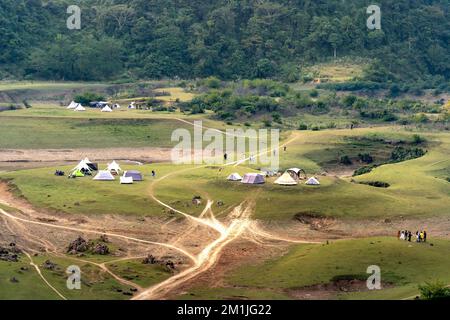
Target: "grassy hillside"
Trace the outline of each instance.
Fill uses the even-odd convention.
[[[241,266],[227,277],[225,284],[216,288],[195,288],[182,297],[227,299],[233,297],[249,298],[255,299],[259,297],[274,298],[281,295],[285,297],[293,297],[304,290],[314,295],[314,286],[321,285],[323,289],[330,285],[329,298],[346,299],[400,299],[409,297],[418,293],[418,285],[428,281],[434,281],[439,280],[449,284],[450,278],[447,271],[450,265],[450,260],[446,253],[450,248],[450,242],[446,240],[430,239],[433,246],[429,244],[404,242],[393,238],[373,238],[339,241],[321,245],[303,245],[293,246],[288,253],[280,257],[265,262],[247,263]],[[370,265],[378,265],[381,269],[382,291],[370,291],[365,288],[365,282],[369,275],[365,272]],[[331,284],[336,283],[340,280],[356,280],[361,282],[361,286],[357,291],[348,293],[339,290],[339,284],[335,288]],[[340,286],[345,286],[342,282]]]
[[[62,177],[53,176],[54,168],[27,170],[1,174],[2,178],[11,179],[13,183],[28,200],[37,205],[73,213],[102,213],[168,215],[160,207],[149,198],[149,190],[153,180],[149,175],[152,170],[156,170],[159,178],[167,173],[173,173],[170,177],[155,184],[154,190],[157,197],[177,208],[193,214],[199,214],[203,208],[191,205],[191,199],[197,195],[225,203],[225,207],[215,207],[217,212],[238,204],[245,199],[256,199],[256,209],[253,217],[266,220],[291,219],[297,213],[313,213],[319,215],[354,218],[405,216],[427,216],[447,214],[450,203],[450,188],[445,176],[450,164],[447,160],[449,141],[447,135],[435,133],[426,137],[436,145],[430,147],[428,154],[421,158],[400,163],[381,166],[366,175],[355,177],[352,183],[349,178],[340,178],[333,175],[319,177],[322,186],[313,187],[302,184],[294,187],[286,187],[273,185],[275,178],[270,178],[264,186],[250,186],[226,181],[226,177],[235,170],[241,174],[255,170],[256,168],[228,167],[221,171],[214,166],[187,171],[181,170],[195,167],[166,164],[159,164],[137,167],[124,165],[124,169],[135,168],[145,173],[146,181],[130,186],[120,186],[117,182],[96,182],[88,177],[72,180]],[[410,133],[402,131],[394,133],[390,129],[379,129],[343,130],[297,133],[298,137],[288,148],[286,152],[281,151],[281,167],[285,169],[293,166],[305,168],[309,176],[321,171],[321,165],[315,161],[315,153],[322,154],[324,148],[334,148],[336,143],[342,148],[351,150],[353,145],[344,145],[354,140],[343,138],[350,136],[366,136],[372,133],[400,137],[409,137]],[[390,188],[378,188],[355,182],[378,181],[390,183]],[[342,166],[336,165],[336,170],[342,170]],[[59,168],[68,171],[71,167]],[[360,147],[356,145],[356,153]]]

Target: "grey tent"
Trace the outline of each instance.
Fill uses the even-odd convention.
[[[245,174],[242,180],[242,183],[247,184],[264,184],[265,182],[264,176],[260,174],[254,173],[247,173],[249,174]]]
[[[114,176],[108,171],[99,171],[97,175],[95,176],[93,180],[100,181],[111,181],[115,180]]]
[[[133,181],[143,181],[143,177],[141,173],[139,171],[133,170],[128,170],[130,171],[125,171],[123,176],[126,177],[132,177],[133,179]]]

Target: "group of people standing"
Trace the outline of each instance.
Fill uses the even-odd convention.
[[[425,231],[416,231],[416,233],[414,235],[411,231],[405,230],[400,230],[402,231],[398,231],[398,236],[397,234],[398,239],[411,242],[413,240],[416,242],[426,242],[427,238],[427,232]]]

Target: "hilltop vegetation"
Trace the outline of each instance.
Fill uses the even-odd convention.
[[[145,0],[90,0],[80,1],[82,12],[82,31],[71,31],[66,28],[67,6],[74,3],[62,0],[2,0],[0,7],[0,52],[1,79],[6,77],[77,80],[97,80],[101,79],[178,77],[187,78],[215,76],[226,79],[274,77],[286,81],[309,80],[307,66],[337,57],[360,57],[368,62],[364,71],[354,74],[368,83],[392,83],[412,82],[421,87],[447,87],[450,76],[449,52],[450,48],[450,21],[447,0],[378,0],[382,10],[382,30],[369,31],[366,26],[368,1],[260,1],[250,0],[240,1]]]

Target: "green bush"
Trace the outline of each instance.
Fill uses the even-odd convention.
[[[432,283],[428,282],[423,285],[420,285],[419,288],[420,294],[422,299],[427,300],[431,300],[450,299],[450,288],[446,287],[444,283],[440,282],[436,282]]]
[[[306,124],[302,123],[300,123],[298,129],[301,130],[307,130],[308,128],[308,126]]]
[[[85,92],[81,94],[76,96],[75,95],[74,101],[81,104],[85,106],[87,106],[92,102],[97,101],[101,101],[105,100],[105,97],[102,95],[96,93],[90,92]]]
[[[340,161],[341,164],[346,165],[351,165],[352,163],[352,162],[349,156],[345,155],[343,156],[341,156]]]

